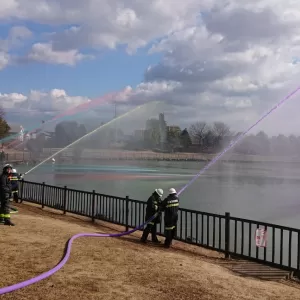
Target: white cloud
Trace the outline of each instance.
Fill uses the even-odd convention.
[[[53,50],[52,44],[47,44],[37,43],[33,45],[31,50],[29,54],[27,55],[26,60],[30,61],[41,62],[52,64],[62,64],[66,65],[73,66],[82,60],[92,58],[92,57],[93,56],[80,54],[79,51],[74,49],[70,50],[62,51],[57,51]]]
[[[160,53],[164,56],[160,63],[149,67],[145,72],[144,80],[136,87],[127,87],[118,97],[119,101],[126,101],[134,104],[151,100],[163,100],[174,105],[174,118],[183,124],[187,124],[198,119],[225,121],[238,130],[242,129],[257,118],[295,86],[300,74],[299,65],[292,62],[299,59],[300,41],[300,3],[293,0],[260,0],[247,2],[238,0],[188,0],[184,1],[164,0],[154,0],[148,3],[134,0],[103,0],[99,8],[99,1],[93,0],[80,1],[44,0],[3,0],[0,10],[0,20],[14,20],[29,21],[53,26],[53,32],[35,42],[25,59],[32,61],[73,66],[90,57],[82,54],[83,49],[91,49],[98,50],[103,48],[114,49],[119,45],[125,45],[129,54],[134,54],[137,48],[150,45],[149,55],[153,53]],[[6,67],[11,61],[9,49],[13,46],[8,40],[20,41],[32,35],[23,28],[15,27],[7,38],[0,42],[0,69]],[[283,121],[288,119],[288,110],[299,111],[300,105],[293,102],[276,114]],[[38,92],[39,108],[51,108],[45,99],[52,99],[49,103],[58,97],[45,93]],[[285,129],[291,131],[295,125],[285,121]],[[269,130],[278,129],[266,124]],[[57,98],[65,99],[70,96],[65,95]],[[35,98],[32,93],[28,97]]]
[[[21,109],[29,111],[50,112],[60,112],[82,104],[87,103],[92,100],[86,97],[76,96],[71,96],[66,93],[66,91],[59,89],[54,89],[48,92],[44,92],[33,90],[27,95],[20,94],[16,93],[6,94],[0,94],[0,102],[5,110],[14,109]]]
[[[2,51],[0,51],[0,71],[6,67],[9,63],[10,61],[10,57],[6,52]]]

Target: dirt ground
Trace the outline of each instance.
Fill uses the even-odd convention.
[[[204,300],[217,299],[227,300],[262,299],[300,299],[300,289],[287,284],[246,278],[237,275],[222,266],[220,255],[214,252],[176,242],[173,248],[167,249],[149,244],[143,245],[139,243],[140,232],[129,237],[117,238],[81,238],[76,240],[73,245],[70,259],[64,267],[52,276],[40,282],[12,293],[0,296],[0,299],[26,300],[43,299],[47,300],[62,299],[103,299],[126,300],[185,299],[189,300],[198,299]],[[0,287],[11,285],[29,279],[54,267],[62,257],[66,241],[74,234],[84,232],[116,232],[120,227],[103,223],[93,224],[89,221],[69,216],[65,216],[53,211],[43,211],[39,208],[29,205],[21,204],[19,208],[19,214],[13,215],[13,219],[17,226],[11,227],[0,226],[1,234],[0,244],[1,266]]]

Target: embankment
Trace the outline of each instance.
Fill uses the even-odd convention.
[[[212,160],[217,154],[195,153],[161,153],[150,151],[133,151],[123,150],[101,149],[84,149],[80,157],[81,160],[97,161],[108,160],[125,160],[148,161],[202,161],[207,162]],[[265,163],[300,163],[300,157],[286,156],[271,156],[249,155],[244,155],[231,153],[227,153],[220,158],[221,161],[229,162],[258,163],[264,162]],[[61,150],[60,148],[45,148],[39,158],[37,160],[36,156],[27,152],[15,151],[10,150],[7,154],[6,159],[8,161],[13,162],[41,161]],[[73,153],[72,149],[67,149],[62,151],[60,155],[63,160],[68,160],[73,158]]]
[[[117,238],[84,238],[76,240],[73,246],[70,260],[59,272],[49,278],[11,294],[0,296],[1,299],[25,300],[46,299],[70,299],[143,300],[167,300],[172,299],[205,300],[220,299],[224,300],[277,299],[300,299],[300,290],[282,283],[261,281],[238,276],[222,266],[223,260],[218,253],[176,242],[173,249],[165,249],[151,245],[143,245],[139,243],[139,232],[129,237]],[[120,229],[120,227],[101,222],[97,224],[70,216],[64,216],[57,212],[52,210],[43,211],[35,206],[21,204],[19,208],[19,214],[13,216],[16,227],[0,227],[1,233],[1,286],[5,286],[31,278],[53,267],[61,258],[67,239],[78,232],[113,232]]]

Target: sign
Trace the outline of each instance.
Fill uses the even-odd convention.
[[[267,245],[267,231],[265,229],[259,228],[257,229],[256,230],[255,236],[256,246],[259,247],[266,247]]]

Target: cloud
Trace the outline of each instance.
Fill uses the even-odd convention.
[[[53,50],[52,44],[42,43],[37,43],[33,45],[31,50],[25,58],[22,58],[22,61],[29,62],[36,62],[52,64],[61,64],[70,66],[74,66],[79,62],[86,59],[91,59],[94,57],[90,55],[86,55],[79,53],[79,51],[75,49],[63,51],[57,51]]]
[[[10,61],[10,57],[6,52],[2,51],[0,51],[0,71],[6,67],[9,63]]]
[[[52,26],[52,32],[42,38],[47,40],[35,41],[25,60],[73,66],[79,62],[92,58],[82,50],[90,49],[99,50],[104,48],[114,49],[121,45],[126,47],[128,53],[133,54],[138,48],[146,46],[150,48],[149,54],[160,53],[163,58],[158,64],[150,66],[145,72],[142,82],[135,87],[127,87],[117,96],[116,101],[134,105],[152,100],[163,100],[173,107],[169,111],[172,122],[187,125],[197,120],[218,121],[225,121],[236,130],[242,130],[258,118],[296,85],[299,77],[300,23],[299,3],[292,0],[261,0],[244,2],[235,0],[188,0],[184,1],[164,0],[154,0],[148,4],[133,0],[102,0],[100,8],[97,0],[80,1],[76,0],[30,0],[5,0],[0,9],[0,20],[14,20],[29,21]],[[293,131],[296,125],[288,121],[289,114],[300,110],[300,105],[294,102],[275,114],[284,123],[284,127],[272,126],[271,120],[264,123],[266,128],[271,131]],[[35,104],[38,109],[53,109],[54,97],[37,91],[40,101],[33,102],[26,99],[27,103]],[[0,69],[6,67],[11,60],[7,38],[0,42]],[[18,41],[23,37],[30,38],[30,34],[18,28],[11,32],[11,40]],[[52,99],[49,103],[42,99]],[[57,104],[57,109],[63,108]],[[63,99],[71,96],[65,95]]]
[[[14,26],[12,27],[11,27],[6,38],[4,39],[0,39],[0,71],[7,67],[12,61],[11,54],[10,56],[10,51],[23,45],[24,42],[32,37],[32,32],[27,28],[23,26]],[[0,16],[1,14],[1,8],[0,10]]]
[[[152,1],[149,5],[133,0],[129,0],[125,2],[120,0],[103,0],[100,5],[98,0],[87,0],[83,2],[79,0],[66,1],[56,0],[51,1],[41,0],[34,0],[30,1],[20,0],[10,1],[6,0],[4,6],[0,11],[0,18],[8,20],[16,18],[24,21],[29,20],[38,23],[50,25],[70,25],[69,29],[55,32],[53,33],[52,38],[54,50],[63,51],[89,46],[97,48],[102,47],[113,49],[120,45],[124,44],[128,46],[128,51],[133,52],[139,47],[145,46],[152,40],[168,34],[173,31],[178,30],[195,23],[199,8],[199,0],[187,0],[184,2],[178,2],[174,6],[174,1],[170,0],[161,1],[157,0]],[[205,7],[205,2],[211,1],[203,1],[201,7]]]
[[[59,89],[53,89],[52,91],[46,92],[37,91],[33,90],[27,95],[20,94],[16,93],[6,94],[0,94],[0,102],[5,110],[9,110],[12,109],[16,110],[20,109],[30,111],[44,112],[55,113],[63,111],[68,109],[92,101],[87,97],[75,96],[71,96],[66,93],[66,91]]]
[[[228,1],[228,6],[221,7],[220,2],[201,20],[200,24],[183,29],[173,33],[152,46],[150,53],[160,52],[164,54],[163,61],[147,69],[144,78],[146,83],[172,81],[177,83],[178,87],[168,95],[164,93],[166,101],[180,106],[182,118],[189,116],[189,121],[197,119],[211,121],[219,119],[230,123],[231,126],[240,130],[245,129],[250,123],[255,121],[273,105],[284,97],[288,90],[296,87],[299,75],[299,65],[293,61],[299,50],[299,31],[300,19],[294,11],[294,2],[290,1],[285,2],[285,6],[275,1],[256,1],[243,8],[236,1]],[[274,119],[264,122],[264,126],[271,132],[282,131],[293,132],[298,131],[291,122],[287,122],[291,107],[284,106],[276,115],[285,123],[279,127],[274,125]],[[300,109],[300,104],[293,103],[294,111]],[[295,16],[291,19],[287,18],[291,14]],[[188,101],[189,107],[185,107]]]

